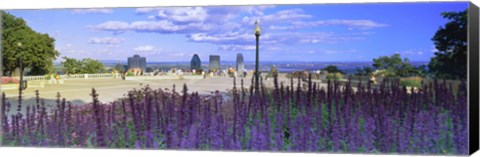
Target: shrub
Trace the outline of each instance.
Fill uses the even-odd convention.
[[[1,78],[2,84],[14,84],[19,83],[19,80],[15,78],[11,77],[3,77]]]
[[[134,76],[134,73],[132,72],[127,72],[127,76]]]
[[[271,77],[278,77],[278,72],[279,74],[278,70],[279,69],[275,67],[271,67]]]
[[[337,66],[330,65],[326,67],[321,70],[326,71],[330,73],[343,73],[341,74],[345,73],[339,69],[338,68]]]
[[[343,75],[342,74],[337,72],[338,73],[328,73],[326,77],[328,79],[333,79],[338,80],[343,79]]]
[[[409,77],[405,78],[400,78],[400,85],[402,86],[417,87],[417,88],[421,87],[421,82],[423,78],[421,77]]]

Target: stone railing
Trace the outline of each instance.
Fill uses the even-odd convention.
[[[126,75],[125,80],[162,80],[179,79],[203,79],[203,76],[199,75],[161,75],[159,76],[127,76]]]
[[[46,80],[46,77],[44,76],[25,76],[24,75],[23,80],[32,81],[37,81]],[[20,77],[12,77],[18,80],[20,80]]]
[[[161,75],[155,76],[148,74],[146,74],[142,76],[127,76],[126,75],[125,80],[152,80],[173,79],[203,79],[203,75],[194,75],[190,74],[182,75],[173,75],[175,74],[167,75]],[[122,79],[121,75],[118,73],[113,74],[111,73],[104,73],[102,74],[82,74],[64,75],[60,75],[59,77],[59,81],[63,82],[63,80],[67,80],[88,79]],[[46,79],[49,77],[45,76],[25,76],[24,75],[23,80],[36,82],[41,81],[56,81],[56,79],[54,78]],[[19,79],[19,77],[15,77],[13,78]]]
[[[104,74],[84,74],[66,75],[62,75],[61,74],[60,79],[68,80],[73,79],[99,79],[116,78],[120,78],[120,74],[116,73],[118,74],[106,73],[102,73]]]
[[[101,74],[81,74],[65,75],[61,75],[58,77],[62,80],[82,79],[88,79],[90,78],[95,79],[120,78],[120,74],[116,73],[117,74],[107,73],[103,73]],[[24,75],[23,80],[30,81],[36,81],[49,80],[47,79],[48,77],[46,76],[25,76]],[[20,77],[13,77],[16,79],[20,79]],[[54,79],[56,78],[51,78]]]

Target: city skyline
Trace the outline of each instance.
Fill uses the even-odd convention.
[[[374,58],[400,53],[402,57],[406,57],[413,61],[428,61],[433,56],[435,49],[431,39],[438,28],[446,23],[446,19],[441,16],[441,12],[461,11],[468,7],[468,2],[425,2],[423,3],[407,3],[391,4],[387,3],[371,4],[329,4],[305,5],[247,6],[187,7],[131,8],[77,9],[29,10],[11,10],[7,11],[15,16],[25,19],[28,25],[38,32],[47,33],[56,39],[56,48],[62,55],[57,59],[57,63],[65,56],[80,59],[86,57],[102,60],[119,60],[137,54],[149,58],[149,62],[188,62],[194,54],[199,54],[200,60],[207,61],[210,54],[217,54],[227,61],[234,61],[237,53],[242,53],[247,63],[255,60],[255,37],[253,33],[253,22],[259,18],[262,31],[260,38],[260,61],[298,61],[315,62],[370,61]]]

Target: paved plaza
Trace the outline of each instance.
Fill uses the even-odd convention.
[[[147,84],[152,88],[156,89],[160,88],[164,89],[165,88],[172,89],[173,85],[176,84],[176,91],[180,93],[183,88],[183,84],[187,85],[189,93],[195,91],[200,93],[198,94],[209,94],[217,90],[221,92],[225,92],[229,89],[233,89],[233,78],[229,77],[208,77],[204,79],[180,79],[158,80],[133,80],[111,79],[110,78],[104,79],[89,79],[65,80],[63,84],[46,84],[44,88],[38,87],[30,87],[23,91],[22,98],[23,96],[23,104],[35,104],[35,95],[34,91],[38,90],[41,98],[45,100],[46,104],[55,104],[57,92],[61,93],[61,97],[66,99],[74,104],[84,104],[92,101],[92,97],[90,96],[92,88],[95,88],[99,96],[99,100],[102,102],[110,102],[122,97],[129,91],[135,88],[138,89]],[[13,105],[12,108],[13,110],[18,103],[18,90],[4,90],[9,102]],[[251,77],[244,78],[244,87],[249,87],[251,83]],[[273,79],[263,81],[268,86],[273,86]],[[279,82],[289,83],[288,78],[280,78]],[[240,78],[236,78],[237,87],[240,87]]]
[[[89,79],[69,80],[65,80],[63,84],[46,84],[44,88],[36,87],[30,87],[23,91],[22,95],[25,101],[34,100],[35,96],[34,90],[38,90],[41,98],[45,99],[47,102],[55,100],[58,92],[68,100],[77,103],[82,103],[91,102],[93,98],[89,95],[94,87],[99,95],[100,102],[109,102],[122,97],[129,91],[135,88],[138,89],[147,84],[152,88],[156,89],[159,88],[167,88],[172,89],[173,85],[176,85],[177,92],[183,88],[183,84],[187,84],[189,91],[197,91],[202,94],[206,94],[216,90],[225,90],[232,87],[233,79],[229,78],[207,78],[209,79],[173,80],[132,80],[110,79]],[[10,100],[18,99],[18,90],[7,90],[3,91]]]

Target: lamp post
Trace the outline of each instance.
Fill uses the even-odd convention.
[[[24,89],[23,82],[23,66],[22,51],[22,43],[20,42],[18,42],[17,45],[18,46],[20,50],[19,55],[20,53],[19,60],[19,64],[20,76],[19,91],[21,95],[21,91]]]
[[[260,25],[259,27],[259,22],[258,19],[255,23],[255,28],[256,44],[256,56],[255,79],[255,88],[256,92],[259,92],[259,74],[260,76],[259,69],[259,39],[261,32]]]
[[[18,53],[20,54],[19,59],[19,66],[20,74],[19,91],[19,101],[18,99],[19,103],[17,109],[18,112],[22,111],[21,110],[22,98],[23,82],[23,69],[22,52],[22,43],[20,42],[18,42],[17,45],[19,49],[20,52]]]

